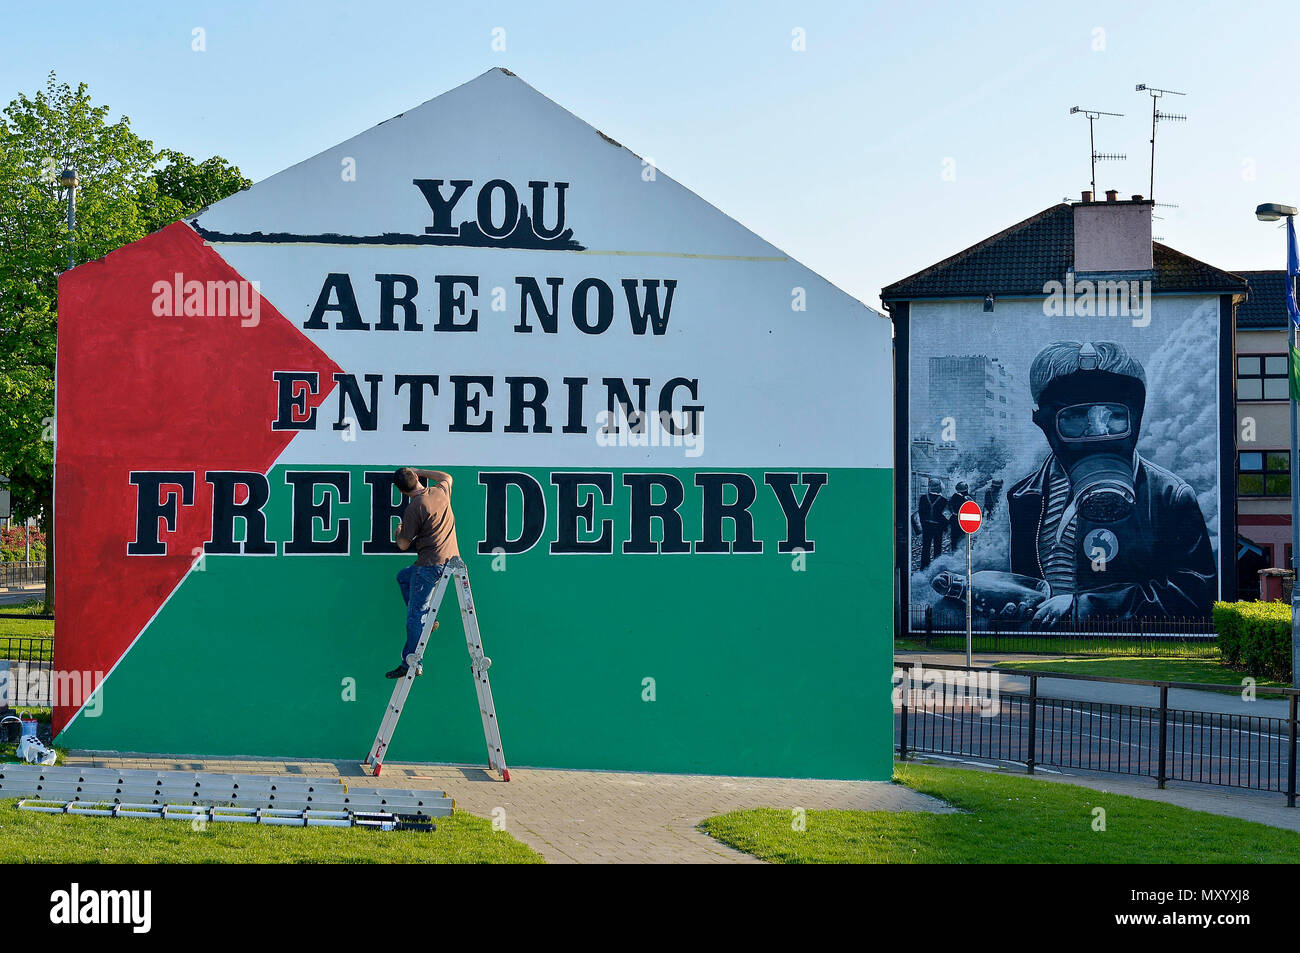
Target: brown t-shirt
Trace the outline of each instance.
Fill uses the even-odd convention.
[[[449,490],[441,484],[434,484],[411,498],[404,513],[400,536],[412,542],[412,548],[419,554],[415,565],[428,566],[439,565],[454,557],[459,555],[454,516],[451,506]]]

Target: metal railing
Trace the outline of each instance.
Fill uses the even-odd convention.
[[[0,562],[0,588],[14,588],[32,585],[43,585],[45,581],[46,563],[42,561],[23,562],[18,560],[8,562]]]
[[[0,705],[40,707],[50,707],[52,703],[53,661],[54,636],[0,636]]]
[[[1200,617],[1150,617],[1117,619],[1095,618],[1059,621],[1049,628],[1034,628],[1031,622],[976,617],[972,623],[972,646],[974,652],[1091,655],[1169,655],[1199,657],[1217,654],[1217,634],[1211,619]],[[933,606],[908,606],[905,611],[907,629],[902,639],[928,651],[966,651],[965,613],[957,624],[937,618]]]
[[[1030,774],[1040,765],[1154,778],[1161,789],[1170,780],[1285,793],[1289,808],[1296,805],[1297,689],[1269,687],[1266,692],[1287,699],[1287,715],[1257,715],[1170,707],[1170,688],[1240,694],[1241,686],[1153,681],[1038,671],[996,669],[895,661],[895,746],[902,761],[912,752],[1022,763]],[[1157,706],[1055,697],[1040,692],[1040,679],[1118,684],[1159,689]],[[915,678],[917,668],[945,673],[964,673],[965,687],[946,674],[928,689],[924,678]],[[1028,691],[1001,691],[1001,680],[1028,678]],[[999,687],[991,694],[980,688],[980,680]]]

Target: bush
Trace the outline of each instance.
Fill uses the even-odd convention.
[[[23,561],[26,554],[23,528],[19,526],[0,528],[0,561]],[[45,535],[38,530],[32,529],[31,534],[31,560],[36,561],[43,561],[45,557]]]
[[[1286,683],[1292,680],[1291,610],[1288,604],[1279,601],[1270,603],[1256,602],[1214,603],[1213,620],[1218,637],[1221,656],[1228,665],[1247,671],[1250,675],[1269,677]]]

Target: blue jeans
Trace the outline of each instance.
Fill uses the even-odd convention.
[[[415,652],[422,634],[425,617],[425,605],[443,572],[444,566],[427,566],[413,565],[404,568],[398,572],[396,577],[407,609],[406,625],[407,637],[402,653],[402,666],[406,666],[406,657]]]

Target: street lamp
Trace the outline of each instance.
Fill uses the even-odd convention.
[[[75,265],[75,227],[76,205],[76,192],[79,185],[79,180],[76,170],[70,167],[61,172],[59,180],[61,188],[67,192],[68,209],[67,215],[69,238],[70,243],[68,269],[71,270]]]
[[[1294,389],[1290,382],[1296,371],[1289,368],[1296,346],[1296,325],[1290,305],[1295,295],[1292,261],[1295,246],[1294,221],[1297,211],[1295,207],[1274,203],[1267,203],[1257,206],[1256,215],[1259,220],[1269,222],[1287,218],[1288,244],[1287,294],[1288,306],[1288,353],[1291,439],[1290,450],[1291,510],[1292,548],[1291,567],[1293,571],[1291,603],[1292,617],[1291,631],[1293,680],[1293,687],[1300,688],[1300,590],[1297,584],[1300,574],[1300,498],[1296,491],[1296,477],[1300,470],[1298,463],[1298,413]]]
[[[69,244],[68,257],[68,271],[72,270],[75,266],[76,193],[79,186],[79,179],[75,166],[69,165],[62,170],[59,176],[60,187],[67,192],[67,219]],[[52,506],[51,511],[47,516],[46,553],[46,586],[45,599],[47,608],[53,608],[55,591],[54,582],[55,557],[54,548],[54,514]]]
[[[1277,221],[1284,217],[1290,218],[1297,214],[1297,208],[1276,203],[1267,203],[1257,206],[1256,213],[1257,218],[1262,221]]]

